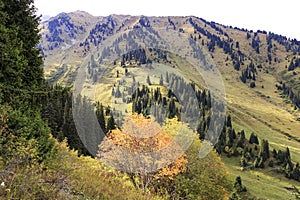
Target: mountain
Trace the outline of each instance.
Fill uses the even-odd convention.
[[[189,57],[195,57],[188,48],[198,47],[202,49],[203,55],[209,64],[216,66],[221,75],[226,94],[226,114],[230,114],[234,128],[239,131],[244,130],[248,139],[253,132],[262,140],[267,140],[271,149],[284,150],[288,147],[294,163],[300,163],[300,42],[277,34],[261,30],[255,31],[223,25],[192,16],[180,17],[153,17],[143,16],[113,15],[102,17],[96,17],[81,11],[70,13],[62,13],[40,24],[42,39],[40,45],[44,59],[44,69],[46,78],[52,83],[58,83],[64,85],[73,85],[77,75],[82,68],[89,78],[82,85],[85,94],[91,94],[94,87],[98,91],[93,100],[100,101],[106,105],[112,103],[111,91],[115,88],[114,83],[124,79],[127,73],[135,74],[137,82],[147,78],[147,68],[141,70],[140,65],[149,64],[147,60],[168,66],[177,70],[187,79],[193,82],[200,88],[206,88],[204,80],[195,73],[195,69],[178,56],[176,52],[171,53],[156,49],[164,46],[163,41],[179,47],[186,47],[180,54]],[[254,195],[272,199],[281,198],[288,191],[283,187],[289,187],[296,183],[273,172],[268,173],[269,169],[253,171],[239,171],[239,161],[221,156],[233,175],[239,175],[244,178],[244,182]],[[167,35],[175,32],[177,38],[184,37],[190,42],[181,45],[181,41]],[[150,73],[150,79],[158,84],[159,78]],[[159,65],[154,65],[155,69],[164,74],[165,70]],[[127,49],[132,50],[133,53],[124,53]],[[134,42],[132,38],[138,38],[140,42]],[[271,185],[279,180],[283,180],[279,184]],[[120,56],[113,59],[110,54]],[[137,49],[145,49],[145,51],[133,51]],[[101,64],[109,63],[107,68]],[[147,48],[143,48],[141,44],[146,44]],[[255,185],[251,182],[256,179]]]
[[[43,15],[42,18],[42,22],[45,21],[49,20],[51,17],[50,15]]]

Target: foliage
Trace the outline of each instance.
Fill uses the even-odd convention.
[[[0,157],[1,164],[0,169],[0,178],[6,186],[5,190],[0,192],[0,196],[3,196],[9,199],[20,198],[55,198],[52,194],[53,191],[39,183],[42,176],[44,176],[43,168],[45,160],[50,159],[55,155],[56,151],[54,145],[54,141],[50,136],[50,130],[42,120],[39,115],[39,112],[31,111],[27,111],[26,113],[22,113],[18,110],[14,110],[9,106],[5,105],[1,105],[0,108]]]
[[[234,189],[238,192],[236,193],[246,192],[247,190],[245,186],[243,186],[241,177],[239,175],[238,178],[237,176],[234,184]]]
[[[167,190],[169,194],[172,199],[224,199],[228,198],[228,195],[232,189],[231,182],[229,179],[229,173],[224,165],[220,159],[215,152],[211,152],[204,158],[200,159],[198,156],[199,150],[202,144],[196,137],[192,144],[186,153],[186,158],[188,162],[186,166],[187,170],[185,172],[181,173],[174,177],[174,180],[170,181],[165,180],[159,183],[157,183],[157,187],[163,187]]]
[[[1,163],[0,170],[0,178],[4,185],[0,186],[0,198],[11,199],[98,199],[163,199],[148,192],[144,192],[134,187],[128,176],[101,164],[98,160],[85,156],[78,157],[78,153],[69,149],[65,140],[62,142],[55,142],[55,146],[57,150],[56,156],[48,159],[41,164],[32,159],[28,159],[13,168],[5,165]],[[34,156],[34,147],[26,145],[20,143],[19,147],[20,151],[18,151],[19,155]],[[18,145],[14,141],[14,146]]]
[[[72,103],[73,99],[72,92],[70,88],[64,88],[58,85],[54,85],[56,86],[48,87],[47,96],[43,100],[41,112],[42,117],[47,123],[51,130],[52,135],[60,141],[61,141],[67,138],[68,142],[70,148],[78,151],[79,155],[83,154],[86,155],[90,155],[86,148],[84,146],[79,136],[74,122],[73,115]],[[89,108],[90,106],[89,102],[85,101],[83,98],[79,97],[76,102],[76,107]]]
[[[38,110],[14,110],[11,106],[5,105],[0,105],[1,124],[1,132],[0,145],[1,143],[0,154],[4,161],[4,165],[8,166],[12,163],[14,163],[13,165],[22,163],[32,159],[40,162],[51,157],[55,153],[54,142],[50,135],[50,130],[46,124],[41,118]]]
[[[288,147],[284,150],[279,150],[273,149],[273,151],[270,150],[269,144],[268,140],[262,140],[259,147],[259,140],[256,134],[251,133],[249,140],[245,138],[245,133],[243,130],[236,135],[235,131],[232,127],[228,125],[228,121],[229,117],[227,117],[227,125],[226,122],[218,142],[215,146],[215,148],[219,154],[225,154],[229,157],[233,156],[240,157],[240,165],[243,169],[264,168],[268,167],[275,168],[280,168],[280,170],[276,170],[283,174],[287,177],[299,181],[300,179],[300,170],[299,163],[293,163],[291,157],[290,152]]]
[[[168,122],[169,126],[160,130],[160,126],[151,119],[147,119],[142,115],[133,114],[132,116],[125,121],[122,127],[122,130],[116,129],[108,132],[106,140],[99,145],[99,151],[97,155],[99,158],[128,173],[131,178],[136,185],[144,190],[149,189],[152,185],[154,180],[158,180],[162,178],[171,179],[178,174],[185,171],[185,165],[187,161],[180,147],[173,146],[171,150],[164,153],[164,155],[158,160],[152,158],[151,155],[144,154],[140,156],[138,161],[133,159],[136,153],[154,152],[167,147],[172,140],[172,129],[177,130],[176,126],[179,126],[179,122],[175,119]],[[174,157],[183,154],[176,160],[159,171],[155,172],[151,169],[157,165],[159,169],[160,163],[166,162]],[[140,168],[139,166],[145,166]]]
[[[0,14],[1,18],[0,27],[0,56],[1,60],[0,65],[0,82],[1,90],[4,94],[4,101],[10,101],[16,97],[18,93],[18,89],[36,90],[42,87],[44,82],[42,64],[42,59],[40,56],[40,50],[35,48],[39,42],[40,36],[38,27],[40,18],[35,13],[36,9],[33,4],[33,0],[15,1],[7,1],[0,1]]]
[[[103,164],[96,159],[86,156],[82,156],[78,157],[77,152],[71,150],[67,147],[67,143],[65,141],[61,143],[57,143],[58,153],[57,157],[54,159],[49,161],[49,167],[54,170],[58,169],[60,173],[67,177],[66,182],[65,188],[69,195],[76,195],[73,197],[84,199],[154,199],[160,199],[153,194],[148,191],[143,192],[135,187],[132,183],[129,177],[125,174],[119,172]]]

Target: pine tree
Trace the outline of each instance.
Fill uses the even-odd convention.
[[[270,157],[269,146],[268,140],[262,140],[262,144],[260,150],[260,155],[262,156],[262,160],[265,161]]]
[[[98,102],[97,101],[96,115],[99,122],[100,126],[104,133],[106,133],[105,119],[104,115],[104,111],[102,103],[101,104]]]
[[[163,79],[162,75],[160,76],[159,85],[163,86]]]
[[[3,145],[7,142],[12,142],[10,149],[14,149],[14,152],[9,152],[14,159],[20,159],[20,154],[28,153],[28,157],[24,158],[25,162],[21,160],[16,162],[22,165],[37,159],[41,161],[45,159],[49,156],[53,156],[54,145],[54,141],[50,136],[50,130],[48,126],[42,119],[40,111],[40,103],[44,103],[46,94],[40,91],[45,88],[43,71],[42,67],[43,61],[40,55],[40,50],[36,48],[40,41],[39,31],[38,27],[40,19],[35,13],[36,9],[33,4],[33,0],[14,1],[10,0],[0,1],[0,93],[2,103],[8,102],[11,106],[8,111],[8,117],[7,125],[9,132],[8,137],[1,137],[1,151],[3,151]],[[29,149],[34,151],[38,158],[32,158],[31,152],[27,152]],[[63,124],[63,116],[61,116],[60,126]],[[3,159],[8,165],[9,160]],[[39,94],[33,93],[39,90]],[[62,113],[65,107],[61,107]],[[7,141],[10,137],[12,141]],[[2,105],[0,109],[2,112]]]
[[[238,193],[242,192],[246,192],[247,190],[245,186],[243,186],[241,177],[239,175],[238,178],[237,176],[234,184],[234,187]]]
[[[259,144],[259,142],[257,136],[253,133],[252,132],[249,139],[249,143],[252,144]]]
[[[151,85],[151,83],[149,75],[148,75],[146,79],[147,84],[150,85]]]
[[[277,159],[277,153],[276,149],[273,149],[273,153],[272,151],[273,155],[273,157]]]
[[[107,131],[106,129],[107,132],[111,130],[114,130],[116,127],[115,121],[113,116],[111,113],[107,123]]]
[[[287,160],[291,160],[290,152],[288,147],[286,147],[285,156],[286,161]]]
[[[231,116],[229,115],[227,116],[226,125],[227,127],[231,127],[232,128]]]
[[[119,85],[116,87],[115,96],[116,98],[120,98],[121,96],[120,88]]]
[[[21,88],[33,90],[41,88],[44,82],[43,70],[42,65],[43,61],[40,55],[40,50],[36,48],[40,41],[39,29],[38,29],[40,18],[35,13],[36,9],[33,4],[34,0],[25,0],[21,1],[5,1],[0,3],[1,22],[0,23],[0,56],[1,60],[0,65],[0,82],[7,86],[12,86],[15,88]],[[5,97],[14,96],[13,93],[8,93]]]
[[[244,142],[245,140],[245,133],[243,129],[240,134],[240,140]]]
[[[165,80],[168,84],[169,82],[169,75],[167,71],[166,74],[166,78]]]

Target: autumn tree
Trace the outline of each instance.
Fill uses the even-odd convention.
[[[155,122],[153,118],[148,119],[141,115],[134,114],[127,119],[124,122],[121,130],[117,128],[107,133],[107,137],[99,146],[99,151],[97,155],[100,159],[106,163],[114,166],[120,170],[128,173],[135,185],[145,190],[151,186],[155,180],[166,178],[171,179],[178,174],[183,172],[186,170],[185,165],[187,162],[183,150],[176,144],[169,147],[172,141],[173,137],[170,131],[177,130],[180,123],[175,119],[173,119],[168,123],[171,125],[166,128],[161,128],[159,124]],[[168,150],[161,154],[152,155],[151,152],[158,152],[164,148]],[[177,155],[178,159],[174,159]]]

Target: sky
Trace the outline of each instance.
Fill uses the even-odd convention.
[[[35,5],[38,9],[38,14],[54,16],[62,12],[70,12],[80,10],[88,12],[95,16],[107,16],[111,14],[125,14],[134,15],[157,16],[189,16],[191,15],[203,18],[203,19],[234,27],[245,28],[249,30],[265,30],[300,40],[300,0],[272,0],[205,0],[185,0],[181,1],[177,0],[146,0],[148,1],[140,0],[67,0],[35,0]]]

